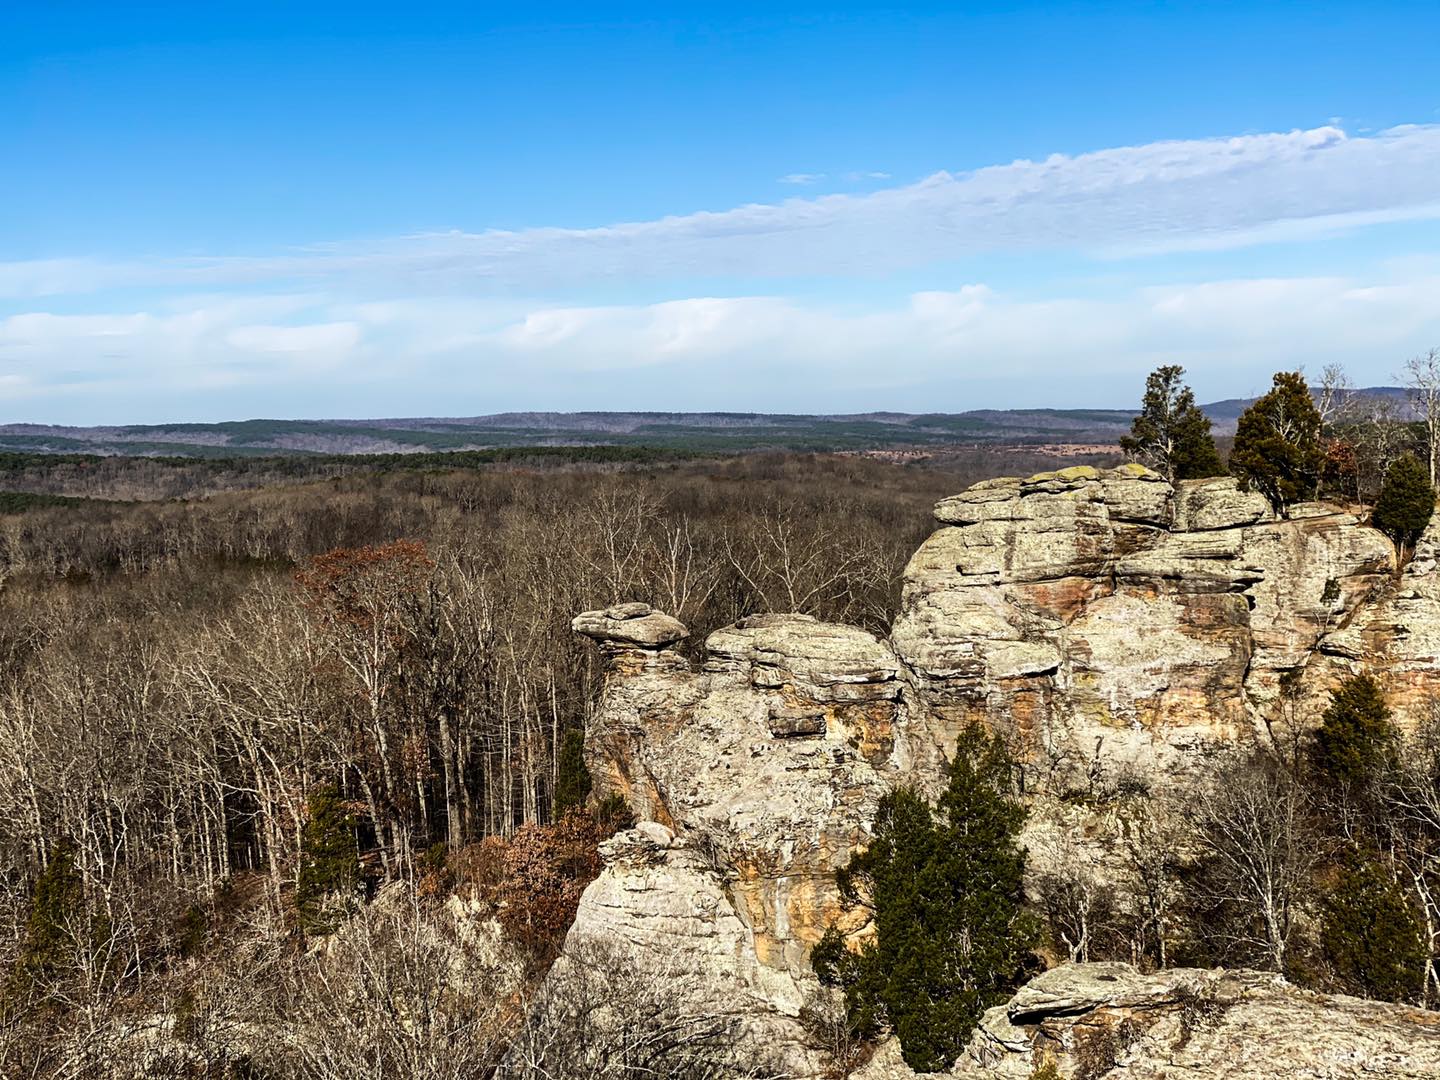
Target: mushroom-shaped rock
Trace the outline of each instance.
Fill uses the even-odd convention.
[[[688,636],[688,629],[678,620],[643,603],[618,604],[602,610],[582,612],[572,620],[572,630],[603,643],[653,650],[659,650]]]

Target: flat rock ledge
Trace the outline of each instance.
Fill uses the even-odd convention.
[[[1413,1080],[1440,1076],[1440,1014],[1409,1007],[1302,990],[1271,973],[1242,970],[1171,969],[1144,976],[1128,964],[1066,964],[1037,976],[1005,1005],[988,1011],[967,1050],[948,1075],[973,1080],[1029,1080],[1040,1076],[1092,1080],[1193,1080],[1200,1077],[1239,1080],[1386,1078]],[[916,1075],[905,1066],[893,1039],[856,1076],[857,1080],[908,1080]]]

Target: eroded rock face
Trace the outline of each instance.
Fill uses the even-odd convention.
[[[1020,990],[1008,1005],[989,1011],[952,1075],[1000,1080],[1029,1080],[1049,1064],[1059,1077],[1138,1078],[1224,1077],[1236,1080],[1359,1077],[1414,1078],[1440,1076],[1440,1014],[1402,1006],[1300,990],[1274,974],[1246,971],[1175,969],[1144,976],[1125,964],[1066,965],[1044,973]]]
[[[1187,773],[1215,751],[1264,737],[1280,706],[1281,682],[1312,706],[1345,674],[1382,669],[1399,723],[1413,724],[1440,694],[1440,531],[1433,526],[1397,583],[1390,541],[1342,508],[1303,504],[1278,521],[1262,498],[1223,478],[1170,485],[1142,467],[1082,468],[980,484],[937,505],[938,527],[906,568],[901,610],[888,641],[862,630],[792,614],[754,616],[710,635],[697,667],[670,648],[688,633],[674,618],[637,603],[578,615],[574,629],[596,640],[608,660],[605,692],[587,731],[586,754],[599,796],[620,791],[643,824],[606,848],[607,869],[586,893],[571,936],[612,935],[639,950],[664,947],[694,960],[696,993],[739,1003],[761,1045],[804,1040],[796,1016],[813,983],[808,952],[829,925],[863,936],[866,916],[840,902],[833,875],[868,840],[879,798],[902,782],[934,794],[959,727],[974,718],[1010,737],[1025,759],[1027,790],[1036,797],[1035,830],[1095,831],[1051,813],[1072,778],[1097,764],[1150,782],[1185,783]],[[1440,1075],[1431,1045],[1436,1018],[1395,1007],[1318,997],[1255,973],[1171,972],[1144,978],[1127,968],[1090,965],[1047,972],[984,1022],[963,1075],[1029,1076],[1052,1055],[1060,1076],[1351,1076],[1389,1061],[1396,1076]],[[1241,1050],[1248,1038],[1273,1046],[1267,1023],[1297,1039],[1291,1074],[1263,1071],[1264,1061]],[[1077,1056],[1112,1047],[1086,1038],[1113,1028],[1123,1045],[1111,1072],[1095,1072]],[[871,1077],[907,1076],[894,1054],[887,1050],[871,1065]],[[797,1057],[792,1074],[818,1066]]]
[[[682,1014],[734,1018],[737,1037],[755,1047],[766,1047],[766,1060],[790,1075],[815,1076],[823,1065],[809,1049],[800,1016],[805,1001],[800,984],[787,971],[760,963],[754,931],[738,915],[710,858],[660,824],[647,821],[600,846],[605,869],[583,894],[561,963],[583,962],[594,956],[624,964],[665,984]]]
[[[1403,720],[1412,723],[1431,716],[1440,701],[1440,522],[1432,521],[1395,588],[1388,590],[1379,603],[1347,626],[1328,635],[1323,643],[1326,654],[1345,670],[1371,670],[1382,673],[1388,703]]]
[[[943,746],[972,717],[1014,733],[1030,760],[1052,769],[1068,760],[1071,772],[1100,755],[1112,767],[1153,771],[1181,768],[1197,751],[1251,734],[1258,717],[1273,706],[1282,673],[1303,670],[1390,582],[1395,552],[1387,539],[1345,511],[1316,504],[1296,507],[1288,520],[1275,520],[1262,498],[1223,478],[1170,485],[1150,471],[1133,465],[1106,471],[1080,467],[1030,478],[989,481],[936,505],[941,528],[921,546],[906,570],[902,610],[891,635]],[[1324,663],[1311,681],[1334,678]]]
[[[751,933],[760,964],[808,979],[808,952],[832,921],[857,928],[862,917],[839,902],[834,873],[867,838],[879,798],[893,785],[896,732],[902,711],[900,669],[887,644],[861,629],[785,614],[754,616],[710,635],[701,671],[692,670],[682,662],[631,664],[622,655],[609,672],[604,699],[587,733],[587,756],[598,794],[621,791],[642,819],[661,823],[709,854],[736,911]],[[604,625],[597,612],[576,619],[576,629]]]

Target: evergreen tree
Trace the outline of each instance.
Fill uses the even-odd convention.
[[[1012,795],[1012,764],[1003,744],[972,723],[960,736],[944,793],[934,811],[915,791],[902,788],[882,799],[871,844],[838,876],[841,893],[853,902],[863,900],[874,909],[876,939],[852,953],[833,927],[814,951],[811,961],[822,983],[844,987],[849,1023],[859,1034],[870,1036],[887,1026],[898,1036],[906,1064],[920,1072],[946,1069],[960,1053],[984,1011],[1006,1000],[1023,976],[1037,934],[1033,919],[1023,908],[1024,851],[1016,843],[1026,812]]]
[[[1387,470],[1372,517],[1372,524],[1390,537],[1403,557],[1407,550],[1412,550],[1428,525],[1434,510],[1435,492],[1426,469],[1412,454],[1405,454],[1393,462]]]
[[[1384,766],[1393,760],[1397,735],[1378,683],[1367,674],[1348,678],[1331,693],[1331,700],[1313,737],[1312,756],[1315,767],[1323,780],[1347,793],[1360,793],[1370,789]]]
[[[59,843],[51,854],[50,861],[35,882],[31,911],[26,923],[25,938],[17,967],[13,973],[12,986],[17,991],[27,991],[73,959],[76,929],[84,913],[83,883],[75,862],[75,847],[67,840]]]
[[[355,822],[353,815],[334,787],[326,786],[311,794],[307,803],[308,815],[301,834],[300,864],[297,884],[296,903],[302,929],[308,934],[326,934],[334,931],[333,902],[339,898],[342,907],[351,900],[360,880],[360,869],[354,832]]]
[[[1278,513],[1284,514],[1289,504],[1315,497],[1324,460],[1324,451],[1320,440],[1322,421],[1304,378],[1299,372],[1281,372],[1274,375],[1272,389],[1252,404],[1239,418],[1229,466],[1246,490],[1254,488],[1264,494]]]
[[[1180,365],[1167,365],[1157,369],[1148,376],[1140,414],[1135,417],[1130,434],[1121,438],[1120,445],[1126,453],[1166,477],[1170,482],[1219,475],[1223,470],[1211,433],[1211,421],[1196,405],[1192,390],[1180,381],[1185,371]]]
[[[584,736],[582,730],[573,728],[566,732],[562,741],[557,764],[557,776],[553,802],[553,816],[557,819],[569,810],[583,808],[592,788],[592,779],[584,760]]]
[[[1420,918],[1405,891],[1376,857],[1367,858],[1355,853],[1342,869],[1339,881],[1322,902],[1320,942],[1324,954],[1347,992],[1388,1001],[1414,1001],[1420,997],[1429,955]]]

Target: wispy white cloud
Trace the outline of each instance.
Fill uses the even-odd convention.
[[[348,243],[246,258],[106,260],[79,258],[0,264],[0,295],[31,297],[136,285],[208,288],[242,283],[393,292],[400,282],[409,292],[536,290],[602,281],[871,275],[989,251],[1072,250],[1119,256],[1293,241],[1381,222],[1440,216],[1440,125],[1397,127],[1368,137],[1349,137],[1337,127],[1230,138],[1161,142],[989,167],[966,173],[939,172],[915,183],[858,194],[835,194],[582,229],[544,228],[427,234],[368,244]]]
[[[706,297],[638,305],[476,305],[443,297],[358,304],[314,299],[282,323],[255,321],[256,308],[219,305],[163,314],[83,315],[22,314],[0,321],[0,401],[26,402],[31,417],[52,418],[57,403],[90,397],[89,415],[132,420],[169,395],[257,390],[290,407],[265,411],[335,415],[323,405],[337,383],[387,404],[429,386],[432,412],[471,413],[502,407],[714,407],[803,412],[835,407],[962,408],[1002,402],[961,394],[960,388],[990,387],[1034,404],[1107,404],[1129,400],[1140,373],[1164,358],[1186,364],[1200,393],[1218,397],[1261,388],[1269,372],[1283,365],[1347,362],[1360,382],[1384,381],[1405,356],[1440,339],[1440,276],[1403,279],[1324,277],[1229,280],[1138,288],[1104,297],[1024,298],[977,284],[955,290],[918,292],[891,306],[859,311],[766,296]],[[490,409],[460,406],[461,400],[491,402]]]
[[[826,178],[826,173],[790,173],[778,178],[778,182],[782,184],[801,186],[810,186]]]

